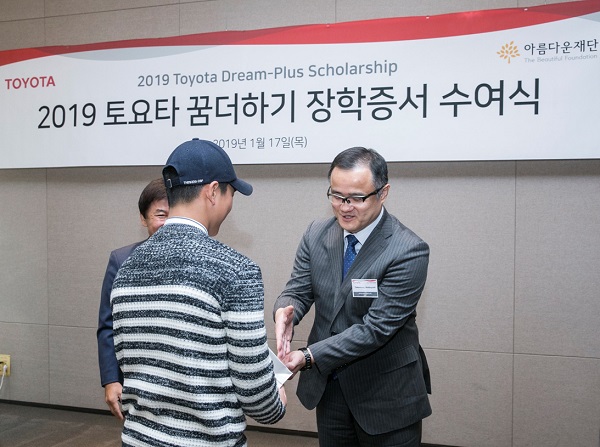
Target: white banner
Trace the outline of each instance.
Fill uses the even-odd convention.
[[[79,166],[162,165],[175,146],[194,137],[211,140],[222,146],[236,164],[298,163],[330,162],[337,153],[350,146],[372,146],[389,161],[498,160],[600,158],[600,3],[596,0],[531,8],[392,19],[242,32],[233,32],[70,47],[60,47],[0,52],[0,168]]]

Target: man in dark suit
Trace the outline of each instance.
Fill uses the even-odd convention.
[[[141,241],[115,250],[111,252],[102,286],[97,335],[98,347],[98,356],[101,380],[101,384],[105,389],[105,400],[112,414],[121,420],[123,419],[119,404],[122,391],[123,375],[118,367],[113,340],[113,320],[110,302],[110,295],[115,277],[119,268],[135,249],[145,241]],[[142,225],[147,228],[148,236],[154,234],[164,223],[168,216],[169,206],[167,201],[166,190],[163,179],[156,179],[149,183],[142,192],[138,201],[138,206]]]
[[[429,372],[424,353],[420,346],[416,321],[416,307],[426,281],[429,252],[429,246],[382,207],[390,191],[386,161],[375,150],[356,147],[341,152],[332,162],[329,172],[330,187],[327,193],[335,218],[311,223],[298,246],[291,278],[274,305],[278,355],[293,372],[301,371],[297,392],[300,401],[308,409],[316,408],[319,441],[321,447],[358,446],[420,446],[422,419],[432,414],[427,394],[430,393]],[[294,327],[305,316],[314,303],[315,309],[314,323],[308,339],[308,347],[293,351],[289,349]]]

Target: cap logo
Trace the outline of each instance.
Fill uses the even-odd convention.
[[[186,185],[202,184],[205,181],[202,179],[198,179],[200,180],[187,180],[183,181],[183,184]]]

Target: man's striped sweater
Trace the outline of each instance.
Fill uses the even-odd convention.
[[[268,349],[264,321],[264,291],[260,269],[255,263],[231,248],[207,236],[201,229],[186,224],[167,224],[135,250],[118,272],[111,294],[116,354],[125,379],[122,400],[126,418],[122,438],[124,446],[245,446],[245,414],[264,424],[274,424],[284,416],[285,409],[279,397]]]

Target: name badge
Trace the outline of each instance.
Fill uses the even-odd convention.
[[[377,298],[378,296],[377,279],[352,279],[352,296],[356,298]]]

